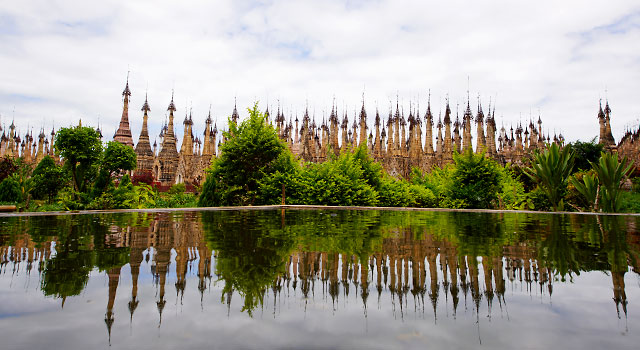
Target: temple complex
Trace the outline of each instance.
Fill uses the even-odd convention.
[[[544,132],[541,118],[506,128],[503,124],[499,129],[495,120],[496,108],[490,104],[485,111],[479,98],[474,113],[468,95],[461,121],[457,112],[454,116],[447,99],[443,113],[433,114],[430,97],[424,114],[412,106],[407,116],[397,101],[389,110],[387,116],[376,109],[373,119],[373,131],[369,124],[369,115],[365,108],[364,97],[359,113],[354,113],[350,121],[347,111],[339,112],[334,103],[328,118],[318,122],[306,109],[300,121],[297,115],[288,115],[278,106],[276,114],[272,116],[267,108],[264,114],[266,121],[274,126],[279,136],[288,146],[297,158],[306,162],[323,162],[333,155],[361,146],[366,147],[374,159],[380,163],[388,174],[398,177],[408,177],[414,167],[426,172],[435,167],[440,167],[453,162],[453,155],[467,150],[484,153],[501,164],[523,164],[531,153],[552,142],[564,145],[563,134],[553,135]],[[177,108],[172,97],[167,109],[168,117],[161,129],[158,142],[151,144],[148,127],[150,104],[146,96],[142,107],[141,130],[137,144],[134,144],[129,121],[129,102],[131,93],[127,79],[123,93],[122,116],[113,140],[134,148],[137,155],[137,168],[134,174],[146,174],[164,189],[181,182],[189,186],[202,185],[206,170],[213,158],[219,156],[219,145],[225,141],[224,132],[219,137],[217,126],[212,119],[211,110],[204,120],[204,131],[196,132],[192,111],[185,112],[181,144],[175,132],[175,115]],[[36,163],[46,155],[56,156],[53,147],[54,130],[48,138],[43,129],[35,141],[32,130],[21,136],[13,122],[6,131],[1,127],[0,156],[21,157],[28,163]],[[611,110],[607,100],[604,109],[601,102],[597,117],[600,127],[599,141],[607,150],[619,152],[640,164],[640,154],[637,150],[640,131],[627,131],[617,146],[611,132]],[[235,105],[229,122],[239,123],[240,116]]]

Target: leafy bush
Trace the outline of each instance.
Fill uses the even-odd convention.
[[[619,211],[626,213],[640,213],[640,193],[634,192],[622,192],[620,196],[620,202],[621,202]]]
[[[168,192],[170,194],[180,194],[185,193],[186,189],[186,185],[183,183],[178,183],[180,184],[175,184],[171,186]]]
[[[552,205],[546,192],[539,187],[537,187],[527,194],[527,200],[531,202],[534,210],[543,211],[548,211],[552,210]]]
[[[20,183],[16,180],[14,176],[12,176],[4,179],[0,184],[0,202],[19,203],[22,199],[22,192],[20,188]]]
[[[81,210],[85,209],[90,200],[89,194],[78,192],[76,192],[71,186],[63,188],[60,192],[59,190],[57,198],[59,204],[66,210]]]
[[[484,153],[474,154],[472,150],[468,149],[465,153],[454,155],[455,167],[448,191],[450,197],[452,201],[460,201],[464,208],[491,208],[497,200],[500,189],[499,180],[501,175],[498,165],[492,160],[485,157]]]
[[[170,194],[166,193],[164,194],[160,194],[155,200],[155,204],[151,207],[162,208],[192,208],[198,206],[198,197],[191,193],[186,193]]]
[[[56,164],[54,160],[49,156],[45,156],[38,164],[32,174],[33,184],[33,188],[32,192],[35,199],[47,199],[50,204],[59,191],[64,187],[67,180],[66,174],[62,168]]]
[[[151,171],[136,171],[133,176],[132,179],[132,183],[137,186],[138,185],[144,183],[142,184],[152,185],[154,180],[154,179],[153,175]]]
[[[525,185],[521,181],[521,177],[515,173],[518,171],[510,167],[499,168],[500,175],[499,180],[500,192],[498,193],[499,203],[499,208],[513,210],[511,209],[522,210],[526,209],[530,210],[534,209],[534,205],[525,192]]]
[[[576,142],[569,144],[575,155],[575,170],[580,170],[587,171],[592,168],[591,162],[596,162],[599,158],[603,150],[603,145],[596,142],[595,136],[591,141],[587,142],[576,141]]]
[[[6,156],[1,159],[0,160],[0,182],[1,182],[8,177],[14,173],[18,170],[18,165],[15,160],[9,157],[10,156]]]

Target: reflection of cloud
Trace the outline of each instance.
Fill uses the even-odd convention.
[[[462,300],[455,320],[447,311],[451,306],[451,300],[441,299],[438,305],[438,322],[434,323],[427,304],[426,315],[410,296],[404,307],[405,317],[401,320],[394,312],[389,291],[384,289],[380,304],[370,299],[366,319],[364,315],[360,297],[354,293],[340,298],[334,311],[330,298],[322,298],[322,283],[316,282],[312,298],[304,300],[300,292],[282,290],[274,305],[272,292],[268,291],[263,309],[256,311],[253,318],[240,311],[243,305],[238,295],[234,296],[229,317],[225,305],[221,303],[222,283],[212,284],[205,292],[202,306],[197,288],[198,279],[194,270],[189,273],[184,297],[181,301],[174,294],[175,274],[167,279],[167,304],[163,314],[163,325],[158,329],[158,315],[155,303],[157,298],[155,286],[149,279],[150,264],[142,262],[138,298],[140,304],[130,323],[127,305],[131,290],[131,280],[128,265],[122,268],[114,310],[115,320],[112,331],[112,347],[117,348],[159,349],[164,348],[225,348],[268,349],[284,348],[327,349],[384,349],[395,348],[422,349],[426,347],[456,349],[466,349],[477,346],[480,335],[483,346],[491,349],[520,347],[527,348],[623,348],[639,336],[632,332],[623,337],[619,335],[620,326],[611,305],[610,277],[598,271],[581,273],[573,283],[556,283],[551,301],[547,295],[538,295],[534,288],[530,294],[525,283],[516,281],[507,285],[506,306],[493,305],[490,320],[486,303],[480,303],[479,330],[471,300],[466,309]],[[29,289],[24,273],[12,278],[6,274],[0,275],[0,295],[4,296],[0,309],[0,335],[6,348],[48,349],[53,348],[108,348],[106,328],[103,321],[108,292],[106,274],[94,271],[85,291],[79,296],[67,299],[64,310],[60,308],[60,299],[44,298],[37,287],[37,274],[31,274]],[[627,288],[631,300],[640,298],[640,288]],[[629,283],[635,276],[628,276]]]

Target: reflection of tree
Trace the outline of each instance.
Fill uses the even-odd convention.
[[[254,309],[262,304],[265,291],[285,270],[285,261],[293,247],[294,239],[275,230],[270,232],[270,218],[278,219],[271,213],[252,211],[244,212],[212,212],[203,214],[205,234],[209,247],[217,252],[216,267],[216,273],[224,281],[223,298],[229,298],[233,290],[238,291],[244,300],[244,306],[242,310],[247,312],[251,315]]]
[[[538,256],[538,260],[541,264],[550,269],[554,275],[559,275],[562,281],[565,282],[567,274],[572,279],[571,273],[579,275],[580,267],[578,248],[574,239],[568,234],[567,229],[568,223],[566,215],[552,215],[549,228],[547,235],[539,242]]]
[[[627,302],[625,288],[624,276],[628,269],[629,264],[636,266],[635,256],[628,245],[626,232],[620,228],[621,220],[620,216],[603,216],[598,218],[598,222],[604,239],[604,243],[602,251],[606,254],[611,273],[613,285],[614,301],[619,316],[621,307],[626,317],[627,311]]]
[[[288,211],[284,214],[276,211],[253,211],[231,212],[206,212],[201,215],[206,238],[211,249],[216,251],[216,272],[225,284],[223,298],[229,301],[232,291],[238,291],[244,299],[244,310],[250,313],[257,307],[261,305],[265,291],[276,283],[279,277],[285,275],[286,265],[293,250],[298,248],[303,252],[300,256],[302,264],[317,264],[321,255],[312,252],[343,253],[343,267],[348,267],[357,260],[367,261],[375,246],[381,244],[380,235],[380,213],[375,211]],[[303,293],[309,293],[311,287],[308,272],[300,270]],[[363,293],[368,293],[368,287],[362,289]],[[336,283],[330,283],[335,289]]]
[[[53,227],[58,229],[58,238],[56,248],[57,253],[54,257],[46,261],[41,282],[41,288],[44,294],[53,296],[57,298],[63,298],[63,302],[66,297],[80,294],[88,282],[89,274],[93,268],[95,257],[94,251],[87,247],[89,241],[84,233],[90,233],[82,229],[85,223],[81,221],[74,223],[67,217],[63,218],[61,217],[55,221],[56,226],[48,226],[52,223],[48,220],[34,222],[30,231],[34,232],[36,235],[50,232],[48,228]],[[38,225],[43,222],[46,225]]]
[[[472,257],[485,256],[500,256],[502,253],[502,246],[506,244],[504,221],[497,214],[479,213],[469,213],[453,212],[449,214],[451,218],[448,238],[458,242],[458,250],[461,255],[467,255]]]
[[[87,284],[89,278],[89,274],[93,267],[94,253],[90,250],[74,250],[66,246],[59,247],[57,255],[46,262],[41,283],[41,289],[45,295],[63,299],[69,296],[79,295]]]

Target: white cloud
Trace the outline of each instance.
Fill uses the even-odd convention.
[[[152,109],[150,119],[152,136],[158,134],[173,87],[178,108],[177,133],[181,135],[182,114],[192,104],[196,131],[201,132],[210,103],[220,126],[232,110],[235,96],[242,110],[256,99],[275,108],[279,99],[289,115],[303,112],[307,99],[318,120],[330,109],[334,94],[341,111],[345,105],[351,119],[359,106],[364,88],[369,116],[374,115],[376,103],[385,116],[389,103],[398,94],[406,109],[419,101],[423,114],[428,88],[432,91],[433,109],[441,109],[448,94],[452,104],[465,103],[468,75],[473,105],[479,93],[484,104],[497,97],[497,122],[516,123],[540,112],[548,130],[562,132],[568,140],[589,139],[598,134],[597,103],[607,90],[613,113],[614,136],[619,139],[626,125],[635,124],[640,116],[640,6],[632,1],[586,3],[582,1],[539,1],[534,3],[507,1],[473,2],[408,1],[255,1],[179,2],[163,1],[131,2],[109,1],[81,4],[76,1],[31,1],[0,4],[0,66],[4,67],[0,87],[0,111],[3,123],[9,124],[15,106],[16,124],[22,129],[68,125],[82,118],[83,123],[96,125],[99,117],[107,138],[113,135],[121,114],[121,96],[127,69],[131,69],[132,104],[129,117],[136,139],[141,126],[141,107],[146,89]]]

